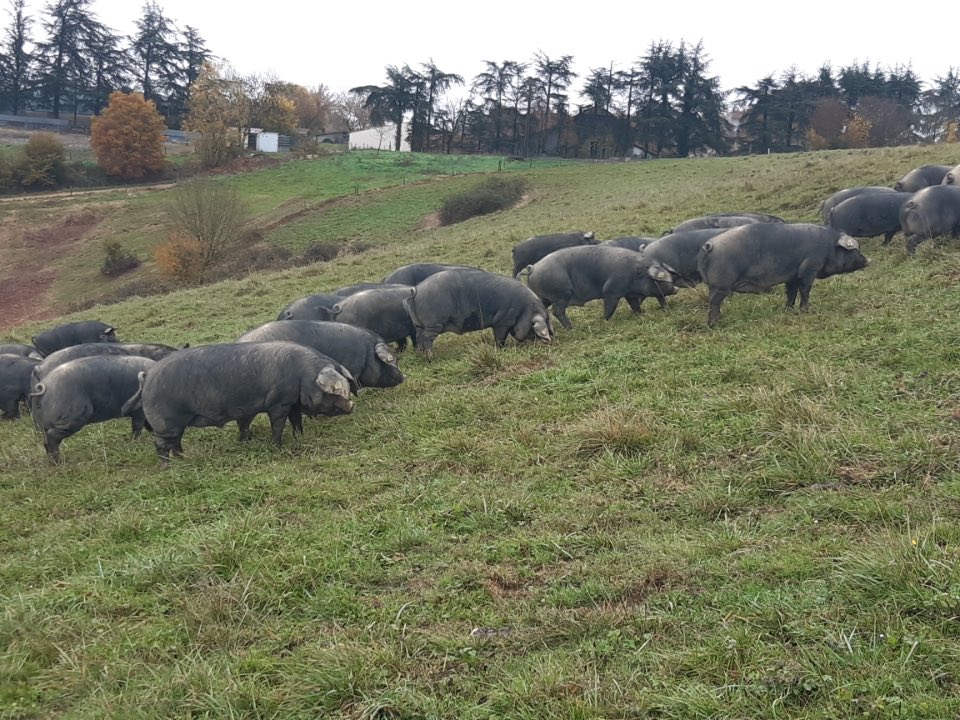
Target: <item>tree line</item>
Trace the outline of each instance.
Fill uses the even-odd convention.
[[[674,43],[661,40],[651,43],[644,55],[628,68],[593,68],[582,80],[580,104],[570,100],[576,75],[570,54],[554,58],[538,52],[531,61],[485,61],[486,69],[471,80],[467,97],[454,100],[444,93],[453,85],[467,85],[461,76],[439,70],[431,60],[416,67],[386,66],[387,83],[355,87],[350,91],[362,99],[373,123],[395,123],[399,140],[401,119],[408,119],[413,151],[434,150],[597,157],[633,155],[682,157],[704,153],[759,152],[895,145],[956,139],[960,113],[960,72],[952,68],[926,86],[908,65],[884,69],[856,63],[836,69],[826,64],[809,76],[794,68],[729,91],[721,91],[719,78],[709,73],[710,61],[702,44]]]
[[[91,6],[93,0],[52,0],[46,4],[41,18],[27,16],[24,0],[9,0],[8,11],[10,20],[0,43],[0,112],[18,115],[26,111],[42,111],[57,119],[64,114],[99,114],[114,91],[138,91],[154,103],[170,125],[176,127],[186,113],[190,87],[210,53],[196,28],[187,25],[181,31],[154,0],[147,0],[135,24],[136,30],[131,37],[123,37],[100,21]]]
[[[201,128],[205,123],[190,122],[192,90],[202,79],[197,107],[216,98],[219,123],[234,129],[227,144],[238,150],[249,126],[293,135],[301,127],[315,134],[393,123],[397,137],[407,131],[413,151],[504,153],[519,156],[535,154],[587,157],[639,155],[657,157],[877,146],[956,139],[960,117],[960,71],[952,68],[926,85],[909,66],[882,67],[857,62],[837,69],[825,65],[809,75],[794,68],[724,92],[702,43],[654,41],[631,66],[593,68],[581,78],[574,72],[572,55],[549,56],[539,51],[529,60],[484,61],[485,69],[471,79],[441,69],[431,60],[416,66],[386,66],[386,83],[356,87],[337,94],[320,84],[313,90],[273,77],[243,76],[214,61],[196,27],[179,28],[154,0],[144,3],[133,36],[123,38],[97,19],[90,0],[49,0],[40,18],[28,17],[24,0],[7,0],[10,20],[0,40],[0,113],[46,112],[53,117],[101,113],[113,91],[139,92],[155,104],[169,127]]]

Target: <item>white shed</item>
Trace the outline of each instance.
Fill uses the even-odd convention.
[[[390,124],[382,126],[369,128],[349,133],[348,149],[374,149],[394,151],[396,142],[396,124]],[[408,153],[411,149],[407,136],[409,132],[409,124],[404,123],[399,151]]]
[[[256,134],[256,150],[260,152],[271,153],[275,153],[279,152],[279,133],[273,132],[261,132]]]

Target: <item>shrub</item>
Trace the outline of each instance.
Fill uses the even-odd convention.
[[[335,259],[340,253],[340,246],[335,243],[327,242],[311,243],[302,253],[297,264],[300,265],[310,264],[318,262],[326,262]]]
[[[168,210],[174,233],[169,240],[161,246],[167,270],[178,279],[202,282],[207,271],[216,263],[227,257],[244,238],[244,227],[248,220],[248,212],[237,190],[225,183],[205,178],[199,178],[179,185],[173,195]]]
[[[445,198],[439,213],[439,218],[442,225],[448,225],[463,221],[472,217],[490,213],[511,207],[522,197],[526,189],[526,182],[523,178],[515,177],[492,176],[473,187]]]
[[[181,284],[192,284],[202,281],[207,268],[203,260],[203,252],[200,242],[193,238],[176,233],[172,233],[166,240],[155,247],[154,252],[154,259],[161,274],[167,278]]]
[[[847,148],[856,149],[869,147],[870,141],[870,132],[873,124],[867,119],[858,114],[854,116],[850,123],[848,124],[845,136]]]
[[[117,91],[111,94],[108,105],[101,115],[92,121],[90,144],[100,165],[109,175],[128,180],[140,179],[161,172],[166,164],[163,149],[163,135],[165,124],[154,103],[146,100],[140,93],[125,93]]]
[[[101,268],[101,273],[108,277],[116,277],[139,266],[140,262],[133,254],[123,249],[119,242],[113,241],[104,243],[105,258]]]
[[[314,156],[322,153],[323,151],[316,137],[302,137],[297,140],[292,149],[293,154],[298,157]]]
[[[108,184],[108,176],[102,167],[93,161],[75,161],[68,163],[65,167],[65,175],[64,180],[67,185],[76,188],[104,186]]]
[[[66,155],[64,145],[51,133],[37,133],[32,135],[24,147],[17,169],[17,175],[22,186],[29,187],[54,187],[61,183],[65,176],[65,161]]]
[[[0,151],[0,193],[12,192],[16,185],[16,165],[10,155],[4,152]]]

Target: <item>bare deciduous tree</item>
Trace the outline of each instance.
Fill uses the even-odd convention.
[[[193,245],[192,252],[199,267],[193,268],[193,273],[201,280],[208,269],[228,255],[232,248],[239,242],[249,218],[249,213],[237,190],[222,182],[205,178],[200,178],[180,184],[175,190],[168,208],[169,216],[175,235]]]

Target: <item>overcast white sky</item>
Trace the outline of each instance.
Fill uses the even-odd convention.
[[[482,2],[430,3],[372,0],[361,2],[254,2],[250,0],[158,0],[165,13],[180,26],[196,26],[213,53],[230,62],[240,73],[267,72],[308,87],[322,83],[334,90],[384,82],[386,64],[415,66],[432,58],[440,69],[470,78],[483,70],[483,61],[530,60],[538,49],[550,56],[574,55],[575,69],[582,77],[595,67],[625,67],[642,55],[652,40],[703,42],[711,61],[710,73],[719,76],[724,90],[753,83],[770,72],[778,75],[791,65],[812,75],[824,61],[837,68],[855,61],[890,66],[909,63],[926,83],[960,61],[954,54],[960,7],[952,2],[907,5],[813,0],[792,3],[679,0],[664,2],[536,2],[489,0]],[[125,35],[131,33],[143,4],[138,0],[94,0],[93,7],[99,19]],[[39,19],[44,3],[40,0],[27,0],[32,15]],[[583,84],[579,78],[573,86],[577,91]]]

